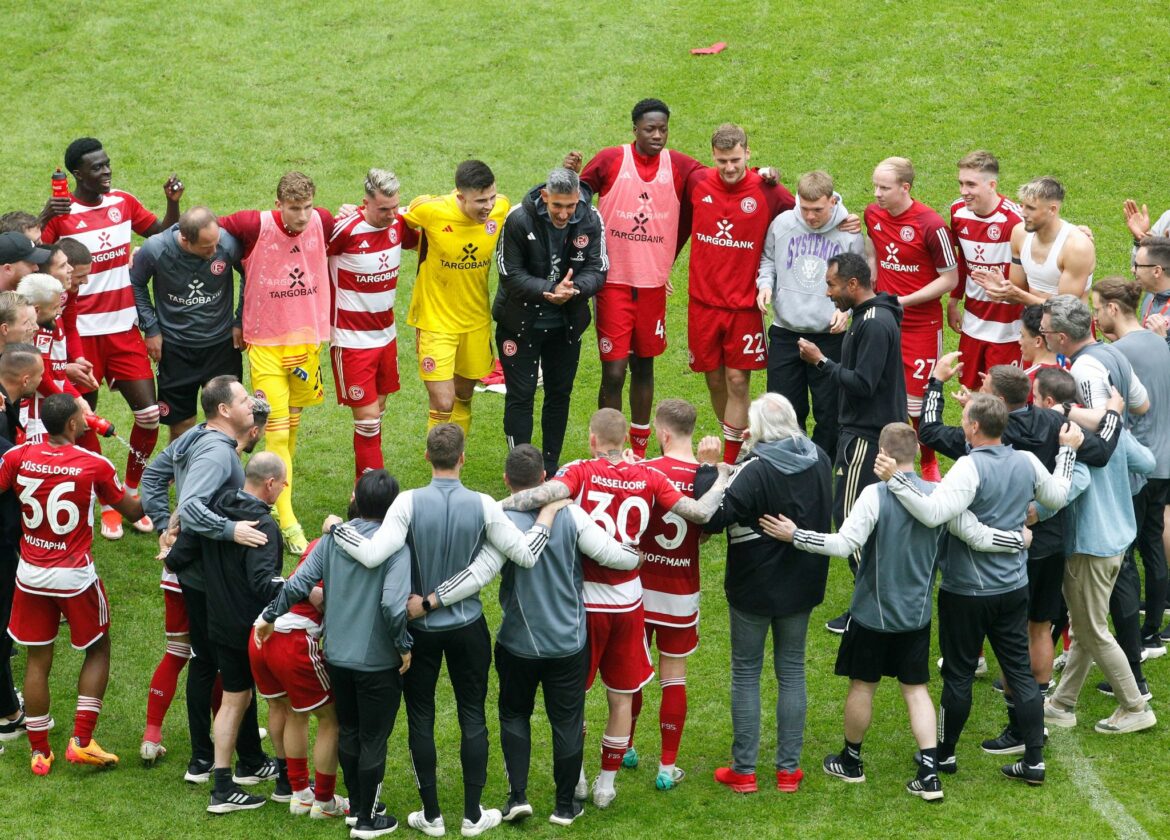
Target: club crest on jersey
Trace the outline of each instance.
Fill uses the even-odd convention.
[[[1000,239],[1002,232],[1000,226],[996,224],[991,224],[987,230],[987,235],[989,239],[996,241]]]
[[[116,207],[110,207],[107,213],[108,218],[112,223],[117,224],[122,221],[122,212]]]
[[[424,373],[433,373],[437,366],[435,361],[431,356],[426,356],[419,362]]]
[[[741,210],[745,213],[749,214],[754,212],[757,208],[757,202],[754,198],[749,196],[743,199],[740,204]]]
[[[502,345],[502,351],[504,355],[510,357],[515,356],[518,350],[518,347],[515,341],[511,340],[506,340]]]
[[[389,241],[392,245],[397,244],[398,238],[398,234],[395,228],[391,227],[388,232],[388,237]]]
[[[603,337],[599,339],[599,348],[602,353],[609,354],[613,349],[613,343],[609,338]]]
[[[171,411],[171,407],[165,401],[159,400],[157,404],[160,417],[167,417]]]
[[[589,237],[583,234],[576,237],[573,242],[574,246],[579,249],[583,249],[588,245],[589,241]]]
[[[348,394],[351,399],[356,401],[364,399],[365,393],[364,389],[360,386],[355,385],[348,388]]]
[[[217,259],[211,263],[210,270],[211,274],[218,276],[224,273],[227,267],[226,261]]]
[[[256,389],[253,396],[261,400],[267,400],[266,393],[260,389]]]
[[[913,241],[915,233],[912,226],[907,225],[902,227],[900,230],[900,236],[903,241],[908,242]]]
[[[497,222],[493,219],[489,219],[485,224],[485,232],[489,235],[494,235],[498,228]]]

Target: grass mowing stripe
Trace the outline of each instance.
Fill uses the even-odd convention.
[[[1151,840],[1151,836],[1120,802],[1110,794],[1107,787],[1094,768],[1092,760],[1087,757],[1081,748],[1080,737],[1077,733],[1070,733],[1069,737],[1058,737],[1050,741],[1050,749],[1061,757],[1063,765],[1067,767],[1070,778],[1085,800],[1112,828],[1116,836],[1122,840]]]

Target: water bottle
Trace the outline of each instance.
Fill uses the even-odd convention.
[[[85,418],[88,427],[98,435],[105,437],[112,437],[115,433],[115,428],[112,422],[95,414],[87,414]]]
[[[69,198],[70,194],[67,175],[58,167],[52,176],[52,198]]]

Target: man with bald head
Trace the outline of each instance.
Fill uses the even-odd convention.
[[[202,385],[215,376],[229,374],[242,379],[241,341],[238,336],[238,321],[233,320],[233,266],[242,258],[242,243],[218,225],[216,215],[206,206],[196,206],[183,213],[176,224],[150,238],[136,255],[129,272],[140,324],[150,358],[157,363],[160,422],[169,427],[172,441],[195,424],[198,392]]]

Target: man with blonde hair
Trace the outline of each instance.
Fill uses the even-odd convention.
[[[1020,364],[1019,340],[1023,305],[1010,301],[994,300],[972,275],[976,270],[995,269],[1006,275],[1011,267],[1011,235],[1022,220],[1021,210],[1015,203],[998,193],[999,161],[988,151],[973,151],[958,161],[958,180],[960,196],[950,207],[950,232],[958,253],[959,284],[953,289],[947,303],[947,319],[952,329],[960,335],[960,349],[964,363],[960,382],[970,389],[980,385],[980,374],[999,364]],[[959,311],[960,300],[964,302],[963,311]]]
[[[330,332],[330,303],[327,246],[336,222],[327,209],[314,207],[315,183],[305,174],[291,170],[282,176],[277,187],[275,209],[268,211],[244,210],[218,220],[221,227],[243,243],[242,265],[246,276],[240,288],[241,337],[248,354],[253,391],[268,400],[272,408],[267,433],[267,448],[281,457],[287,468],[287,483],[277,501],[278,518],[287,552],[300,556],[308,544],[291,502],[294,480],[293,460],[302,409],[324,401],[319,353]]]
[[[330,277],[334,292],[330,355],[338,404],[351,408],[354,426],[353,439],[356,478],[365,472],[383,468],[381,418],[389,394],[399,391],[397,330],[394,317],[397,283],[403,248],[417,248],[420,234],[403,223],[398,214],[400,185],[397,176],[389,170],[373,168],[365,175],[363,200],[358,212],[337,223],[328,245]]]
[[[792,404],[802,429],[811,408],[816,423],[811,439],[825,450],[831,459],[836,458],[838,431],[838,387],[829,375],[806,364],[800,357],[798,343],[801,338],[816,345],[827,358],[839,363],[850,313],[837,308],[826,294],[825,278],[830,258],[844,252],[864,254],[864,239],[848,225],[849,215],[829,173],[818,170],[803,174],[798,182],[795,208],[781,213],[770,225],[759,266],[757,304],[766,315],[770,303],[774,315],[769,329],[768,390],[784,395]]]
[[[918,427],[928,375],[942,348],[942,311],[938,300],[957,286],[958,278],[955,251],[945,224],[935,211],[910,196],[916,172],[910,160],[903,157],[890,157],[879,163],[873,173],[875,202],[865,209],[865,221],[869,236],[867,252],[874,273],[875,289],[896,295],[904,313],[901,326],[902,356],[909,414],[914,427]],[[923,478],[929,481],[940,481],[939,466],[934,451],[923,445],[920,450]]]

